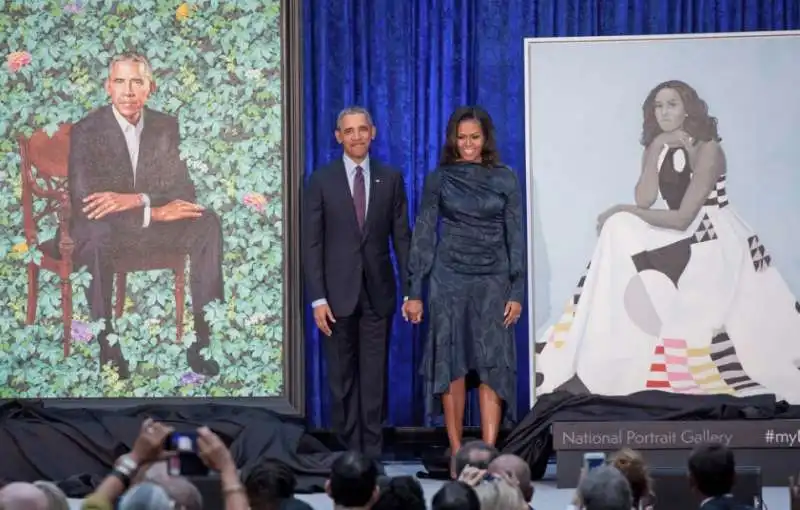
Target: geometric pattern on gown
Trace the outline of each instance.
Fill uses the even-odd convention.
[[[752,261],[755,271],[760,272],[769,268],[772,260],[771,257],[757,235],[753,235],[748,238],[749,249]]]
[[[708,215],[704,215],[693,235],[689,237],[655,249],[643,251],[633,255],[632,260],[638,272],[652,270],[663,273],[673,284],[677,289],[679,280],[689,263],[691,256],[691,245],[717,239],[717,235],[712,222]]]
[[[664,338],[655,348],[650,368],[650,373],[646,386],[649,389],[671,390],[678,393],[725,394],[734,394],[739,391],[763,387],[746,374],[739,360],[733,342],[724,330],[714,335],[709,346],[698,348],[689,348],[685,340]]]

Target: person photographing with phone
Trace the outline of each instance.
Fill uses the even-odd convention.
[[[139,434],[134,443],[132,450],[118,459],[110,472],[95,491],[85,499],[82,506],[83,510],[113,510],[116,501],[130,488],[140,471],[147,469],[155,463],[172,459],[176,456],[180,457],[180,452],[167,450],[165,446],[175,444],[186,447],[186,441],[181,441],[180,437],[196,437],[196,456],[208,468],[219,472],[222,492],[224,496],[225,510],[249,510],[249,504],[244,487],[240,481],[237,469],[229,450],[218,436],[205,426],[196,430],[196,435],[184,434],[173,435],[175,429],[148,418],[142,424]]]

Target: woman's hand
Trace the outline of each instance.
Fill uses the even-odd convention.
[[[620,212],[630,212],[636,207],[631,205],[615,205],[604,212],[598,216],[597,221],[597,232],[599,236],[605,223],[611,216]]]
[[[507,328],[512,325],[516,324],[520,317],[522,308],[521,304],[515,301],[508,301],[505,307],[504,316],[504,326]]]

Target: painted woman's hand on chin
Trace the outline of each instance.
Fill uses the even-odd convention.
[[[682,129],[678,129],[670,132],[663,132],[656,137],[652,143],[656,147],[661,147],[665,145],[672,147],[682,147],[691,150],[696,141],[689,133]]]

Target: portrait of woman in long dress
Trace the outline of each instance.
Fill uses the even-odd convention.
[[[710,114],[708,105],[688,83],[675,80],[658,84],[643,101],[642,166],[632,204],[615,205],[597,217],[598,241],[590,261],[561,315],[536,343],[536,394],[550,393],[558,388],[603,395],[625,395],[648,389],[691,394],[728,394],[740,396],[773,393],[792,402],[800,402],[800,341],[800,306],[779,272],[771,255],[754,231],[735,211],[735,201],[727,192],[728,166],[716,118]]]

